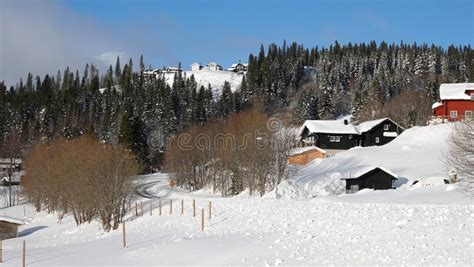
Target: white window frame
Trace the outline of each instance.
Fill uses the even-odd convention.
[[[465,113],[465,117],[468,118],[473,118],[473,111],[471,110],[466,110]]]
[[[375,137],[375,143],[378,144],[380,143],[380,137]]]
[[[335,142],[340,142],[340,136],[335,136]]]
[[[384,131],[388,131],[389,129],[389,124],[384,124]]]
[[[451,110],[450,113],[450,118],[454,119],[458,117],[458,113],[457,110]],[[454,113],[454,117],[453,115]]]
[[[335,136],[330,136],[329,139],[330,137],[330,142],[335,142]]]

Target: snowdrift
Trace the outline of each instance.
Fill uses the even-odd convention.
[[[399,178],[395,185],[398,186],[418,180],[433,177],[447,177],[447,169],[443,161],[443,157],[447,150],[447,145],[446,141],[452,129],[453,124],[443,124],[418,127],[414,127],[405,131],[398,138],[383,146],[375,147],[357,147],[337,154],[332,158],[317,159],[306,166],[300,168],[293,177],[281,183],[270,195],[275,197],[292,198],[310,198],[316,196],[322,196],[342,194],[345,190],[345,183],[341,179],[359,169],[371,166],[380,166],[396,174]]]

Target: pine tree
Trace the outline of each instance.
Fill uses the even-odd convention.
[[[223,86],[222,93],[219,104],[220,106],[220,110],[221,116],[225,118],[226,117],[232,112],[233,108],[233,97],[230,84],[226,81]]]
[[[118,55],[117,57],[115,67],[115,84],[119,85],[121,84],[122,68],[121,70],[120,59]]]

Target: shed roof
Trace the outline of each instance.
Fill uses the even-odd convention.
[[[24,224],[24,220],[12,217],[6,216],[0,216],[0,221],[11,223],[19,225],[23,225]]]
[[[340,180],[345,180],[356,179],[367,173],[372,171],[376,169],[379,169],[394,177],[394,179],[398,179],[398,175],[395,174],[389,170],[385,168],[378,166],[361,166],[353,168],[348,174],[347,172],[344,176],[348,178],[343,178]]]
[[[10,164],[11,160],[10,158],[0,158],[0,163],[3,163]],[[15,164],[20,164],[22,163],[22,159],[20,158],[14,158],[13,161]]]
[[[438,102],[435,102],[432,106],[432,108],[433,110],[439,107],[443,106],[443,104]]]
[[[474,83],[445,83],[440,85],[439,94],[440,92],[440,99],[443,100],[469,100],[472,98],[465,92],[468,90],[474,90]]]
[[[295,148],[291,150],[290,149],[289,156],[291,156],[301,154],[308,151],[315,150],[316,150],[322,153],[327,153],[326,151],[318,147],[314,146],[306,146],[308,147],[303,147]]]

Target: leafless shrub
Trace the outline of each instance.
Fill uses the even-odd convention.
[[[257,192],[263,195],[266,191],[274,188],[284,177],[287,164],[287,156],[290,144],[295,138],[290,136],[290,132],[281,129],[280,120],[270,120],[267,115],[256,110],[252,110],[236,114],[223,122],[209,123],[205,125],[193,127],[179,134],[171,143],[165,155],[165,168],[168,172],[175,173],[178,184],[194,190],[211,185],[214,191],[220,191],[223,196],[234,195],[248,189],[250,194]]]
[[[102,222],[104,230],[116,229],[126,212],[127,204],[132,195],[133,176],[138,173],[138,166],[131,153],[120,146],[114,146],[103,144],[90,137],[82,137],[74,140],[60,140],[50,144],[40,144],[33,149],[26,160],[26,170],[27,176],[21,180],[27,197],[35,206],[39,210],[45,209],[51,212],[57,212],[61,215],[66,214],[72,214],[77,224],[85,223],[97,218]]]
[[[447,161],[448,166],[456,171],[459,176],[460,186],[466,191],[474,195],[474,121],[470,120],[456,123],[449,139],[449,147]]]

